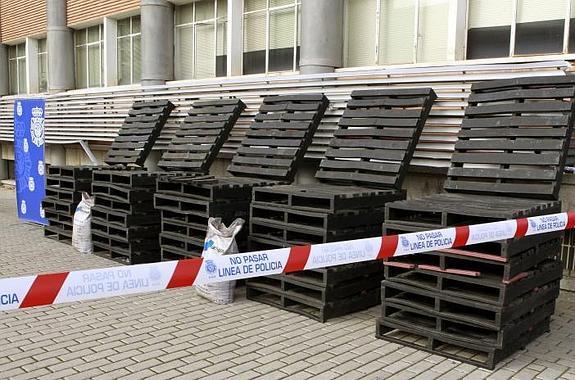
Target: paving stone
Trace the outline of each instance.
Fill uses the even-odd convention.
[[[298,315],[248,301],[240,288],[234,303],[223,307],[198,297],[192,287],[169,291],[3,312],[0,322],[0,378],[60,378],[141,379],[167,377],[190,379],[230,377],[236,379],[270,378],[274,377],[300,380],[309,378],[374,379],[425,379],[462,377],[467,380],[512,378],[520,380],[529,378],[575,380],[575,332],[572,326],[575,319],[575,294],[562,292],[557,302],[557,310],[551,326],[551,333],[545,335],[508,359],[496,370],[492,372],[374,338],[374,320],[379,311],[377,307],[321,324]],[[0,278],[62,271],[109,267],[120,265],[94,255],[80,255],[69,246],[43,237],[42,227],[16,221],[14,192],[0,189]]]

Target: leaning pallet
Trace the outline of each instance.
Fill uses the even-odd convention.
[[[436,96],[431,88],[387,89],[354,91],[328,149],[316,175],[319,183],[314,185],[289,185],[255,188],[250,210],[250,242],[252,249],[264,249],[347,240],[378,235],[384,215],[384,207],[387,202],[405,199],[405,192],[400,189],[410,161]],[[346,265],[269,278],[255,278],[247,281],[247,298],[274,305],[283,309],[299,313],[323,322],[329,319],[373,306],[380,302],[380,285],[383,278],[383,265],[381,261],[374,261],[359,265]]]
[[[385,263],[385,279],[382,283],[382,315],[377,321],[377,337],[491,369],[500,361],[549,330],[562,273],[559,259],[561,234],[549,233],[396,258]],[[566,76],[554,78],[540,77],[474,83],[445,185],[446,193],[386,205],[384,234],[420,231],[445,227],[497,221],[554,213],[561,211],[558,194],[573,127],[575,104],[575,77]]]
[[[98,170],[93,173],[92,191],[96,198],[96,205],[93,210],[92,230],[94,245],[99,248],[98,253],[117,261],[132,264],[155,262],[161,260],[160,242],[161,214],[154,206],[154,195],[159,177],[181,174],[180,170],[185,170],[186,175],[200,175],[206,173],[245,106],[240,100],[233,98],[195,102],[168,147],[163,153],[158,166],[166,172],[152,172],[141,170]]]
[[[174,106],[168,101],[136,101],[133,105],[120,130],[118,135],[108,151],[104,161],[108,166],[48,166],[46,196],[42,203],[49,224],[44,228],[45,236],[51,237],[67,243],[71,242],[74,212],[80,200],[82,192],[91,192],[93,171],[105,169],[114,170],[125,170],[129,167],[140,169],[149,154],[165,123]]]
[[[168,176],[159,181],[155,201],[156,208],[162,212],[162,230],[160,243],[164,260],[201,256],[203,249],[208,217],[220,217],[227,225],[237,218],[249,219],[249,206],[253,188],[280,183],[289,183],[293,180],[297,166],[303,158],[328,104],[327,98],[320,94],[269,96],[265,97],[260,107],[228,169],[230,177],[198,176]],[[242,231],[236,238],[240,246],[244,248],[247,233]]]

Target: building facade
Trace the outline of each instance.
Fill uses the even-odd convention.
[[[439,98],[415,155],[414,166],[447,167],[466,102],[466,95],[472,81],[518,75],[564,75],[575,55],[575,0],[186,0],[42,0],[0,0],[0,178],[10,176],[13,99],[25,96],[44,96],[47,100],[47,138],[48,160],[57,163],[76,163],[87,159],[77,143],[84,140],[100,156],[114,135],[133,99],[166,96],[180,106],[174,117],[174,125],[194,98],[239,95],[256,109],[261,95],[281,91],[332,91],[332,108],[322,124],[309,156],[319,158],[337,124],[338,113],[353,88],[372,85],[434,86]],[[233,152],[242,131],[241,122],[222,156]],[[171,136],[165,132],[164,143]]]

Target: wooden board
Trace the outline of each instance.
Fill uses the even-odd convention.
[[[474,84],[472,90],[452,159],[445,187],[448,192],[483,194],[498,194],[503,196],[545,199],[557,199],[563,171],[572,134],[575,100],[575,82],[571,76],[556,78],[524,78],[490,81]]]
[[[194,102],[187,116],[181,124],[167,148],[163,153],[158,166],[165,170],[179,170],[200,173],[207,173],[211,165],[225,142],[228,138],[233,127],[246,106],[240,99],[224,99]],[[206,116],[218,116],[207,120]]]

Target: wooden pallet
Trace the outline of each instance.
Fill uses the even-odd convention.
[[[160,215],[157,211],[152,211],[140,214],[130,214],[99,205],[96,205],[91,209],[93,218],[98,218],[103,221],[113,224],[125,227],[132,226],[141,226],[158,223]]]
[[[537,287],[542,286],[547,283],[560,279],[562,275],[562,266],[559,260],[547,260],[535,268],[525,272],[521,277],[510,283],[503,283],[499,277],[486,274],[480,277],[466,276],[433,270],[422,269],[417,267],[390,265],[385,265],[385,280],[417,287],[423,289],[478,302],[502,306],[506,305]]]
[[[125,185],[115,185],[111,183],[101,182],[92,182],[92,193],[98,198],[107,199],[113,201],[128,203],[132,204],[142,202],[152,202],[154,197],[154,188],[139,188],[129,187]]]
[[[523,273],[535,267],[542,262],[559,255],[561,247],[561,238],[557,238],[541,240],[529,249],[510,258],[503,258],[499,256],[474,251],[467,247],[460,249],[449,249],[399,257],[393,259],[386,265],[404,265],[423,266],[429,270],[434,270],[469,276],[480,277],[487,274],[499,279],[504,282],[511,282]]]
[[[199,101],[194,102],[186,117],[160,159],[158,166],[166,171],[183,170],[188,172],[207,173],[209,169],[230,133],[233,127],[246,106],[241,100],[234,98],[226,99]]]
[[[156,218],[156,223],[143,226],[132,226],[126,227],[97,218],[93,217],[92,220],[92,230],[100,232],[121,241],[129,242],[135,240],[147,240],[157,238],[160,231],[160,227],[159,223],[160,217]]]
[[[482,255],[499,256],[504,259],[511,260],[514,256],[519,255],[527,251],[536,247],[541,244],[561,237],[565,233],[562,231],[559,231],[542,234],[526,236],[521,238],[505,239],[485,243],[475,244],[465,246],[465,250]],[[414,226],[411,224],[392,224],[387,222],[383,224],[383,235],[392,235],[404,233],[424,231],[426,228],[419,226]]]
[[[445,189],[450,192],[484,194],[489,195],[495,194],[512,197],[544,199],[557,199],[564,166],[572,133],[575,107],[575,81],[569,76],[553,78],[538,79],[530,78],[519,78],[512,81],[491,81],[473,84],[469,102],[452,158]]]
[[[249,215],[249,199],[242,202],[224,199],[217,201],[213,201],[160,193],[156,193],[154,197],[155,210],[168,211],[173,213],[194,215],[207,218],[211,216],[218,217],[232,213],[240,217]]]
[[[156,140],[159,136],[171,112],[175,107],[172,103],[166,100],[159,101],[138,101],[134,103],[118,134],[104,158],[104,162],[110,165],[133,165],[142,166],[149,154]]]
[[[103,167],[93,171],[92,181],[99,183],[106,183],[124,186],[130,188],[154,188],[156,185],[156,180],[159,173],[152,173],[140,168],[130,170],[122,168],[111,168]]]
[[[370,290],[366,290],[359,294],[333,302],[323,303],[315,298],[303,296],[293,292],[284,292],[272,286],[258,286],[257,288],[252,286],[246,286],[246,295],[247,299],[263,303],[305,316],[323,323],[330,319],[362,310],[378,304],[380,301],[379,289],[375,288]]]
[[[479,349],[475,346],[455,341],[437,334],[433,335],[426,335],[416,328],[403,326],[394,322],[383,319],[377,319],[376,326],[376,337],[391,342],[396,343],[410,347],[457,360],[477,366],[493,370],[496,364],[519,349],[523,349],[531,342],[549,330],[550,324],[550,318],[548,317],[535,324],[531,329],[520,336],[503,349]]]
[[[298,164],[302,160],[316,130],[329,102],[325,96],[320,94],[303,95],[269,96],[264,98],[258,113],[249,128],[236,153],[233,158],[228,170],[233,176],[275,180],[289,182],[293,181]]]
[[[497,331],[508,325],[513,325],[517,319],[534,309],[558,297],[559,293],[559,281],[555,280],[526,293],[507,305],[501,306],[479,302],[434,291],[423,289],[419,287],[392,281],[384,280],[382,284],[382,305],[399,308],[404,307],[419,311],[427,316],[441,318],[452,321],[456,321],[467,325],[489,330]]]
[[[42,208],[60,212],[71,215],[75,212],[77,204],[66,201],[60,200],[53,197],[45,197],[42,201]]]

